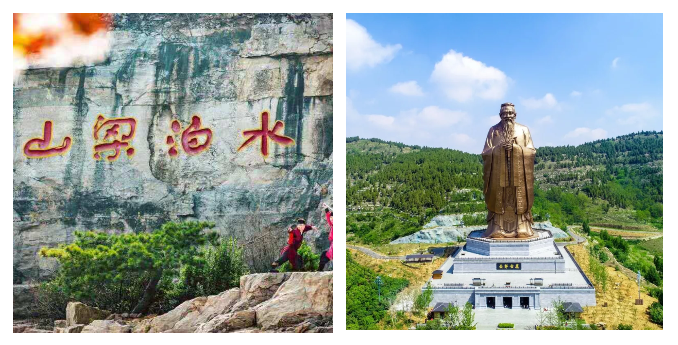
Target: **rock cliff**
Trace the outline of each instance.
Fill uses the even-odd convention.
[[[283,229],[298,217],[308,218],[322,230],[310,233],[306,239],[319,251],[330,245],[320,206],[322,202],[332,203],[332,15],[238,14],[115,14],[111,33],[112,45],[107,60],[92,66],[28,69],[14,82],[13,103],[14,167],[13,210],[14,284],[22,284],[47,278],[54,269],[55,262],[37,257],[38,248],[72,241],[75,230],[97,230],[120,233],[150,231],[166,221],[197,220],[214,222],[219,233],[238,237],[255,272],[265,269],[287,236]],[[258,137],[241,149],[248,136],[244,131],[264,128],[264,110],[269,115],[266,131],[295,141],[291,144]],[[27,154],[26,147],[32,139],[45,139],[46,121],[51,121],[51,147],[66,146],[67,150],[50,155],[36,142]],[[116,141],[123,142],[116,160],[113,146],[98,146]]]

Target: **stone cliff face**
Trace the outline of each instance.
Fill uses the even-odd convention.
[[[14,283],[19,284],[47,277],[53,269],[54,262],[37,257],[38,248],[72,241],[75,230],[100,230],[112,232],[149,231],[168,221],[194,220],[213,221],[221,234],[236,236],[245,247],[251,264],[269,264],[286,238],[285,228],[298,217],[308,218],[323,231],[308,234],[317,251],[328,246],[327,231],[320,206],[322,202],[332,203],[332,15],[119,14],[114,16],[111,51],[107,60],[92,67],[28,69],[14,84],[13,128],[14,137]],[[44,158],[29,158],[44,147],[34,144],[34,153],[26,153],[25,146],[31,139],[42,138],[45,121],[52,122],[52,147],[59,147],[66,136],[72,139],[67,151]],[[261,137],[239,150],[248,137],[243,131],[262,128],[264,110],[270,114],[266,130],[295,141],[287,146],[268,138],[268,155],[263,155]],[[118,159],[112,160],[113,150],[100,151],[117,138],[123,142]],[[285,127],[276,129],[279,120]]]

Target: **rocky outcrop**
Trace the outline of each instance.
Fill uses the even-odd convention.
[[[333,298],[333,278],[331,274],[320,275],[298,274],[292,274],[280,287],[271,298],[254,307],[256,311],[256,317],[257,326],[264,330],[294,327],[312,319],[322,322],[324,318],[331,318]]]
[[[130,319],[122,317],[111,317],[107,320],[96,320],[81,328],[82,332],[117,333],[193,332],[204,333],[249,332],[332,332],[333,294],[333,272],[296,272],[294,273],[268,273],[248,275],[241,277],[240,287],[225,291],[218,295],[196,298],[185,302],[166,314],[153,317]],[[55,331],[61,333],[76,332],[76,328],[65,328],[55,327]]]
[[[322,230],[309,232],[305,240],[319,252],[329,246],[321,208],[322,202],[332,203],[333,75],[332,14],[115,14],[108,59],[92,66],[28,69],[14,82],[13,125],[14,160],[13,221],[14,284],[23,284],[48,278],[57,266],[54,260],[38,257],[39,248],[71,242],[75,230],[93,230],[117,233],[151,231],[167,221],[197,220],[214,222],[219,234],[236,237],[245,247],[245,258],[255,272],[266,269],[286,239],[285,228],[300,216],[308,219]],[[115,161],[94,158],[94,130],[99,115],[109,118],[133,118],[135,131],[127,142],[135,151],[123,150]],[[201,122],[196,126],[211,130],[211,142],[202,152],[186,152],[177,134],[178,155],[171,156],[167,137],[173,135],[172,121],[177,121],[180,133],[192,126],[195,114]],[[285,124],[279,133],[295,140],[291,146],[282,146],[268,139],[269,156],[262,155],[260,139],[239,150],[245,139],[243,131],[261,127],[263,110],[270,111],[269,130],[277,120]],[[73,141],[65,153],[44,158],[30,158],[24,154],[24,145],[33,138],[42,138],[44,121],[52,121],[52,146],[59,146],[67,135]],[[127,134],[128,127],[118,129]],[[199,136],[201,144],[207,137]]]
[[[54,332],[55,333],[81,333],[86,325],[80,324],[77,325],[68,326],[62,327],[56,327],[55,325]]]
[[[107,318],[111,313],[110,311],[102,310],[98,308],[88,306],[80,302],[68,302],[66,309],[66,326],[83,325],[89,324],[95,320],[103,320]]]
[[[133,327],[115,320],[96,320],[91,323],[83,327],[81,333],[131,333]]]
[[[13,316],[16,318],[23,318],[30,317],[34,312],[35,308],[34,299],[32,291],[36,286],[29,284],[17,284],[13,286]]]

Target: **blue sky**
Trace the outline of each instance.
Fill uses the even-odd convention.
[[[662,14],[645,14],[347,14],[347,136],[373,137],[405,143],[457,149],[479,154],[489,127],[498,122],[500,103],[513,102],[518,113],[517,122],[529,126],[536,146],[573,145],[643,130],[663,130],[663,81]]]

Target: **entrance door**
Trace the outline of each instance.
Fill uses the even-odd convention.
[[[495,297],[486,297],[486,302],[487,308],[491,308],[494,309],[495,307]]]
[[[503,297],[503,304],[504,308],[508,308],[511,309],[512,307],[512,297]]]
[[[520,297],[520,304],[523,309],[528,309],[530,308],[529,303],[529,297]]]

